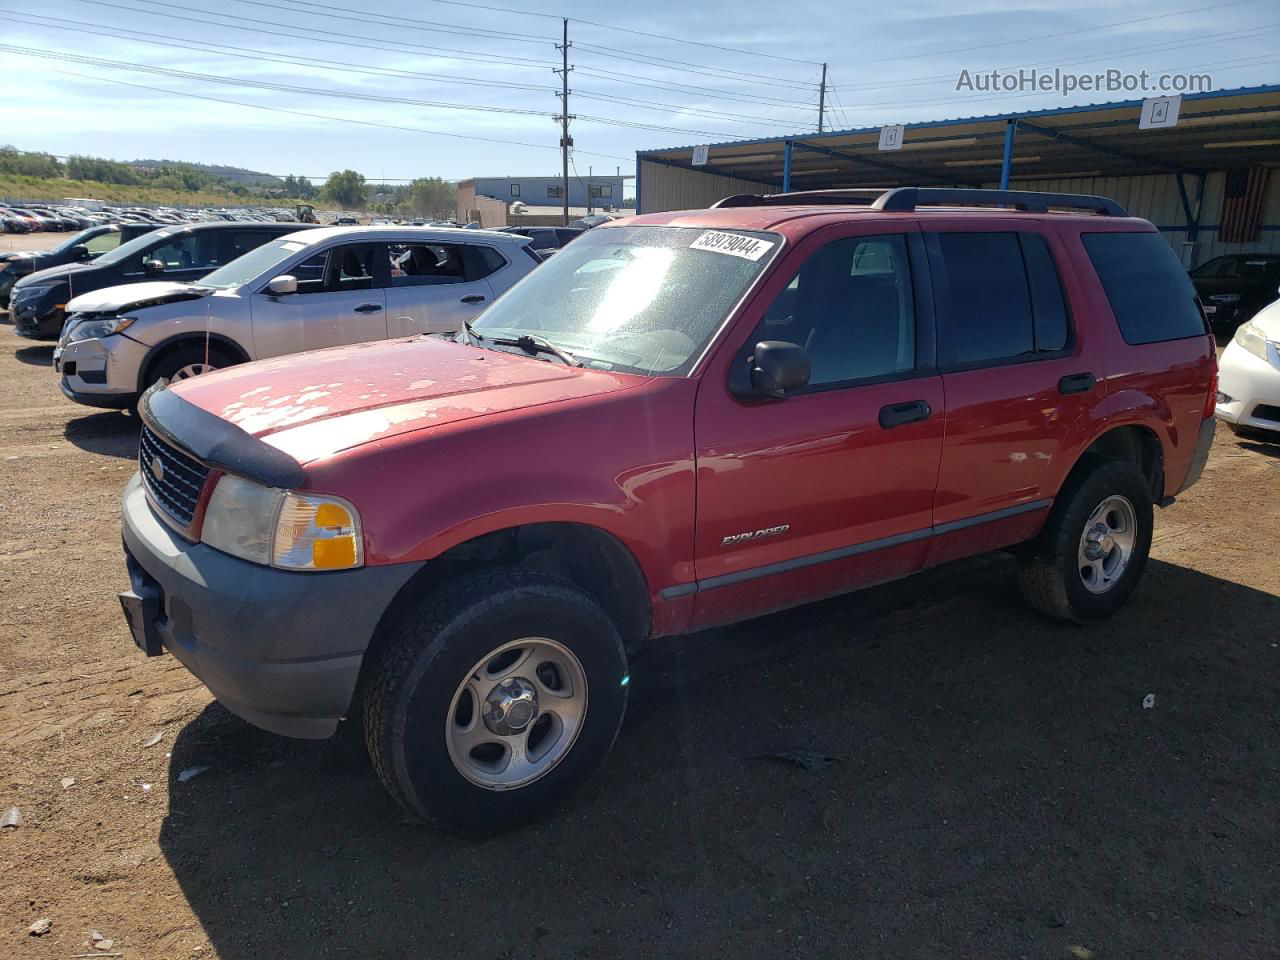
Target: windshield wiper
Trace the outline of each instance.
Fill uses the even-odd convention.
[[[502,345],[517,346],[531,354],[548,353],[555,356],[568,366],[581,367],[585,364],[571,354],[542,337],[531,334],[523,334],[514,338],[495,338],[491,342],[496,345]]]
[[[470,321],[464,320],[459,332],[464,333],[464,342],[468,345],[474,345],[475,342],[483,341],[487,339],[481,334],[475,331]]]

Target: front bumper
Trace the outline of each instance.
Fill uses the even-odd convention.
[[[331,736],[352,700],[363,656],[387,607],[403,585],[422,567],[417,563],[374,566],[333,573],[295,573],[264,567],[182,539],[159,519],[150,506],[136,473],[126,488],[123,503],[123,538],[132,590],[121,598],[142,616],[133,629],[140,646],[154,653],[163,648],[177,657],[227,709],[258,727],[286,736],[315,739]]]
[[[112,409],[124,408],[133,403],[138,395],[138,379],[151,348],[119,334],[100,339],[60,342],[53,352],[53,370],[61,376],[60,388],[66,397],[84,405]]]
[[[59,307],[56,295],[47,294],[34,297],[23,296],[22,289],[16,289],[11,296],[9,308],[16,332],[21,336],[33,339],[56,340],[61,332],[66,313]]]
[[[1225,349],[1220,360],[1218,392],[1224,397],[1215,407],[1215,414],[1218,419],[1240,426],[1280,432],[1280,367],[1249,352],[1233,341]],[[1267,352],[1280,363],[1280,352],[1270,345]]]

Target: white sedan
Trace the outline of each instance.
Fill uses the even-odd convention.
[[[1220,358],[1218,400],[1215,411],[1216,416],[1236,432],[1262,430],[1272,432],[1280,441],[1280,300],[1261,310],[1249,321],[1240,326]]]

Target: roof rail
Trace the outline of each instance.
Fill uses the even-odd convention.
[[[1040,192],[937,187],[900,187],[887,190],[875,189],[843,189],[782,193],[770,195],[734,195],[717,202],[712,208],[788,205],[857,205],[890,212],[910,212],[921,206],[1007,207],[1019,211],[1043,213],[1052,208],[1082,210],[1105,216],[1123,217],[1129,215],[1123,207],[1109,198],[1085,195]]]

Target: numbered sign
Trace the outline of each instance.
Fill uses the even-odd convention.
[[[1148,129],[1171,128],[1177,125],[1180,109],[1181,95],[1152,98],[1144,100],[1142,105],[1139,125],[1139,129]]]

